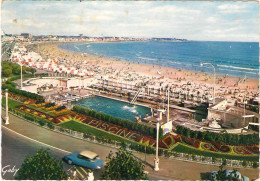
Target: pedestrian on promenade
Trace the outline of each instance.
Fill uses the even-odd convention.
[[[76,176],[77,172],[76,174],[76,168],[74,168],[73,175],[73,180],[76,180]]]

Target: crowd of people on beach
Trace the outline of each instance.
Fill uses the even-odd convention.
[[[11,61],[26,66],[38,69],[42,69],[60,75],[84,77],[85,78],[89,77],[98,79],[100,85],[106,85],[118,87],[128,86],[130,90],[131,86],[140,87],[146,87],[152,93],[158,92],[165,95],[169,86],[171,92],[179,95],[179,97],[184,96],[186,99],[191,97],[195,101],[200,100],[201,102],[208,101],[213,99],[213,75],[208,74],[183,70],[177,70],[169,68],[151,65],[137,64],[123,61],[113,60],[107,58],[72,52],[60,49],[57,44],[41,44],[40,47],[28,51],[25,45],[19,44],[17,43],[15,46],[11,56]],[[258,91],[259,85],[257,80],[247,79],[243,81],[239,78],[223,76],[218,75],[216,79],[215,92],[216,97],[238,101],[238,103],[243,103],[246,99],[247,101],[252,100],[259,101],[259,95]]]

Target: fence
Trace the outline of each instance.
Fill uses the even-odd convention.
[[[12,114],[29,122],[50,130],[79,139],[97,144],[103,145],[114,148],[120,148],[123,143],[112,140],[107,139],[98,137],[84,133],[79,132],[68,129],[63,128],[55,125],[49,125],[45,121],[44,125],[42,122],[41,124],[35,120],[30,120],[26,119],[26,114],[21,113],[18,111],[9,108],[9,110]],[[190,154],[176,152],[168,150],[160,149],[159,150],[159,156],[162,156],[170,159],[183,160],[181,161],[193,162],[211,165],[219,166],[223,163],[224,159],[220,158],[208,157]],[[235,160],[225,159],[226,163],[226,166],[228,166],[236,168],[240,168],[245,167],[250,168],[255,167],[253,162],[249,161],[244,162],[246,161]],[[131,144],[126,144],[126,148],[130,151],[137,152],[133,147]],[[140,151],[142,152],[147,153],[145,147],[144,151]],[[155,148],[150,148],[154,152],[155,152]],[[255,162],[258,164],[259,166],[259,162]]]

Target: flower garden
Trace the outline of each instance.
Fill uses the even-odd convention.
[[[8,97],[15,100],[22,102],[29,101],[27,102],[31,101],[29,102],[35,101],[33,99],[29,99],[26,97],[21,95],[15,94],[11,92],[8,92]],[[2,89],[2,95],[4,98],[5,94],[5,93]]]
[[[155,139],[150,136],[145,136],[139,132],[124,128],[115,124],[105,122],[96,118],[89,116],[70,111],[66,108],[55,111],[60,107],[53,105],[55,106],[45,107],[48,103],[44,103],[38,104],[32,103],[31,105],[35,107],[35,109],[26,105],[22,105],[16,106],[19,110],[31,115],[44,119],[49,122],[56,124],[64,123],[70,121],[74,121],[85,124],[86,126],[90,126],[109,133],[115,135],[122,137],[126,139],[134,141],[147,146],[154,147],[155,145]],[[249,145],[245,146],[241,145],[230,145],[223,143],[218,143],[206,141],[201,141],[197,139],[191,138],[181,135],[168,135],[159,140],[159,147],[170,150],[180,143],[184,144],[190,147],[198,149],[202,151],[207,151],[227,154],[238,155],[254,155],[259,154],[259,145]],[[56,114],[56,117],[47,113]],[[39,111],[39,109],[42,110],[44,111]]]
[[[14,100],[21,102],[21,105],[15,106],[16,110],[27,115],[29,115],[37,119],[38,118],[45,121],[45,122],[50,123],[57,125],[71,121],[77,122],[86,126],[94,128],[98,131],[102,131],[125,139],[147,146],[151,147],[155,147],[155,140],[153,136],[144,134],[138,131],[138,129],[132,130],[130,126],[130,128],[123,127],[124,123],[123,121],[121,125],[114,122],[110,122],[104,121],[104,117],[100,116],[100,118],[93,116],[89,116],[79,112],[70,110],[63,106],[58,106],[53,103],[39,102],[31,98],[29,100],[27,97],[10,92],[9,93],[9,97]],[[259,155],[259,145],[256,144],[252,145],[235,145],[223,143],[219,143],[208,141],[202,141],[198,139],[188,137],[180,134],[174,135],[168,134],[160,139],[159,143],[159,147],[166,150],[171,150],[175,147],[180,144],[202,151],[225,154],[229,155],[242,156],[246,155],[251,156]],[[2,94],[4,93],[2,90]]]
[[[259,145],[230,145],[223,143],[218,143],[205,141],[201,141],[197,139],[191,138],[186,137],[186,136],[179,135],[173,136],[174,135],[169,135],[160,140],[159,146],[162,148],[167,148],[165,149],[174,148],[172,147],[176,145],[176,143],[181,143],[190,147],[198,149],[202,151],[208,151],[220,153],[236,155],[255,155],[259,154]]]

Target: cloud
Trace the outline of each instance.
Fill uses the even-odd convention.
[[[185,38],[195,40],[223,40],[258,41],[258,18],[257,20],[258,10],[257,3],[221,2],[166,2],[130,1],[126,2],[114,1],[98,2],[100,1],[86,1],[82,2],[74,1],[42,1],[36,3],[32,1],[27,2],[5,1],[2,6],[2,26],[4,30],[10,33],[30,32],[34,34],[42,34],[75,35],[82,33],[89,36],[98,36],[102,35],[113,36],[162,37],[170,37]],[[12,22],[16,19],[17,23]],[[245,36],[250,33],[250,36]]]
[[[242,4],[242,3],[235,4],[233,3],[231,4],[224,4],[220,5],[217,7],[220,11],[222,13],[230,13],[228,14],[235,13],[244,13],[248,12],[248,5],[245,3]]]

